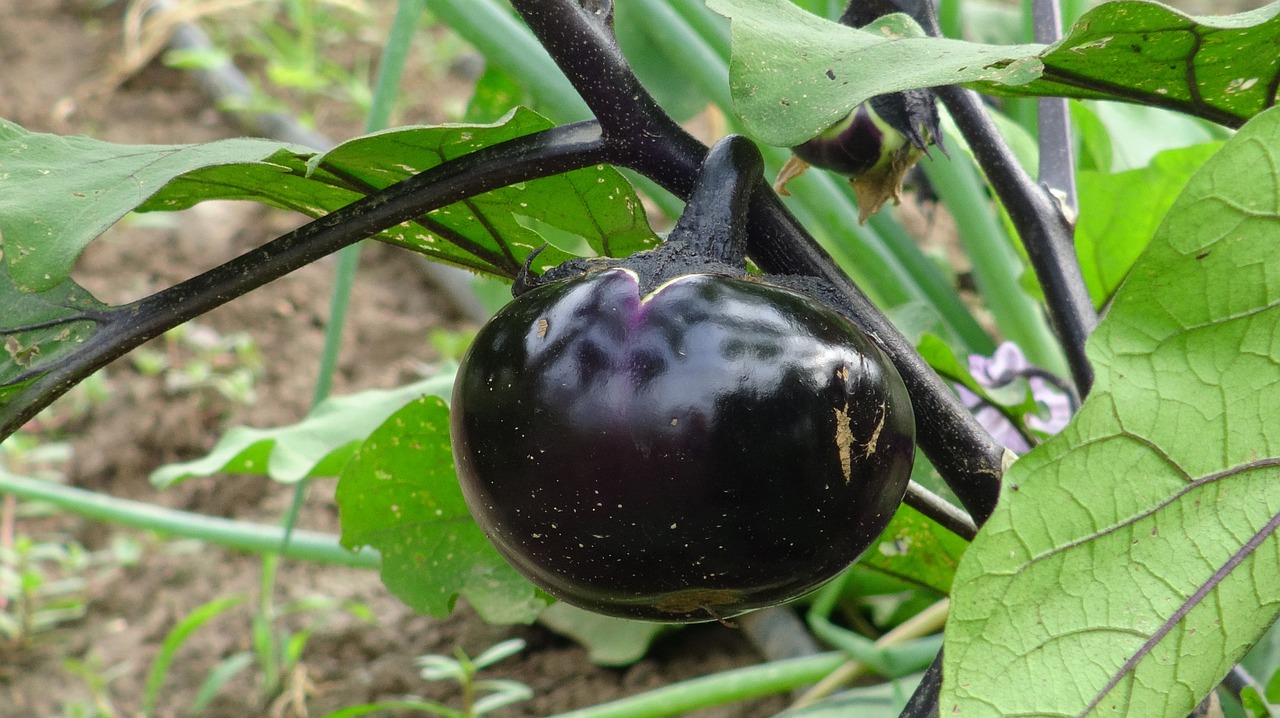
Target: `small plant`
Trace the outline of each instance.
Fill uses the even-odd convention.
[[[126,661],[111,667],[103,667],[98,660],[83,661],[75,659],[67,659],[63,665],[65,672],[79,679],[87,689],[90,697],[86,701],[67,702],[63,704],[61,718],[121,718],[124,714],[114,705],[111,695],[111,684],[130,670],[130,663]]]
[[[14,495],[7,494],[0,498],[0,652],[10,653],[27,648],[43,634],[84,617],[86,610],[88,576],[99,567],[117,565],[110,550],[96,555],[85,550],[78,542],[61,535],[34,535],[21,529],[20,521],[52,514],[50,507],[35,503],[20,503]],[[52,481],[65,480],[65,467],[70,458],[69,444],[58,441],[42,441],[35,435],[23,432],[0,445],[0,472],[24,472]],[[40,422],[51,422],[51,417],[69,417],[68,407],[80,402],[70,396],[40,415]],[[92,387],[76,396],[85,397]],[[52,423],[60,425],[61,421],[53,418]]]
[[[460,649],[456,649],[453,657],[435,654],[421,656],[416,661],[421,668],[420,677],[427,681],[454,681],[461,690],[461,708],[457,709],[413,696],[407,696],[399,699],[348,707],[328,714],[323,718],[352,718],[395,709],[419,711],[446,718],[475,718],[532,697],[533,693],[525,684],[511,680],[478,678],[479,672],[522,651],[526,645],[521,639],[509,639],[490,647],[474,658],[470,658]]]
[[[26,647],[40,634],[83,617],[86,610],[86,581],[83,575],[89,565],[88,554],[75,542],[37,541],[25,534],[18,534],[0,545],[0,642],[8,652]]]
[[[254,383],[262,368],[261,352],[251,335],[242,331],[224,335],[205,325],[193,322],[171,329],[163,335],[163,349],[144,347],[131,354],[134,365],[144,375],[162,377],[166,393],[173,394],[204,390],[213,391],[230,402],[251,405],[255,399]]]
[[[257,668],[259,693],[264,704],[269,704],[273,715],[284,715],[288,709],[305,716],[307,696],[312,688],[303,661],[304,651],[309,640],[334,611],[342,611],[371,624],[374,620],[368,607],[357,602],[344,602],[324,597],[315,597],[277,606],[271,603],[269,595],[264,595],[249,624],[253,648],[227,656],[207,674],[187,711],[194,716],[200,715],[228,682],[249,669]],[[216,598],[194,609],[175,625],[166,636],[149,669],[142,702],[142,716],[154,715],[168,674],[180,650],[193,635],[210,621],[229,612],[244,602],[247,596],[237,595]],[[284,619],[300,615],[306,616],[304,628],[292,631],[284,625]],[[266,557],[268,566],[275,558]]]

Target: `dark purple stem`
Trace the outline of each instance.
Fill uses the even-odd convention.
[[[1061,205],[1046,188],[1035,183],[1025,172],[999,134],[993,122],[975,93],[957,86],[937,87],[937,93],[967,140],[990,183],[1006,209],[1025,247],[1033,269],[1045,293],[1050,320],[1061,342],[1079,394],[1086,397],[1093,383],[1093,371],[1085,352],[1085,345],[1098,320],[1075,253],[1072,225],[1063,214]]]

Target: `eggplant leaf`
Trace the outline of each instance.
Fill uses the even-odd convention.
[[[155,486],[166,488],[189,478],[225,473],[263,475],[280,482],[291,483],[308,477],[337,476],[362,442],[393,413],[411,401],[425,395],[447,398],[452,389],[453,376],[452,372],[388,390],[370,390],[346,396],[330,397],[321,403],[302,421],[290,425],[266,428],[236,426],[227,431],[208,455],[190,461],[165,465],[155,470],[149,478]]]
[[[389,590],[414,609],[438,616],[448,616],[458,596],[465,597],[485,620],[492,623],[532,622],[549,601],[498,554],[469,513],[458,484],[449,442],[449,415],[443,399],[424,396],[399,410],[371,434],[344,469],[336,491],[342,527],[341,543],[352,550],[373,545],[382,555],[381,578]]]
[[[32,293],[24,292],[15,287],[6,266],[0,261],[0,315],[0,338],[5,346],[0,358],[0,405],[41,373],[41,368],[80,346],[96,330],[94,315],[106,307],[68,277],[42,291]],[[0,242],[0,252],[6,246]]]
[[[909,89],[968,83],[988,93],[1120,100],[1176,110],[1234,127],[1275,103],[1280,64],[1275,42],[1280,30],[1280,3],[1233,16],[1193,17],[1154,2],[1126,0],[1101,4],[1083,15],[1062,40],[1053,44],[991,45],[923,36],[920,27],[902,15],[887,16],[866,29],[852,29],[807,13],[787,0],[710,0],[709,7],[732,18],[731,88],[736,110],[750,134],[769,145],[795,146],[819,134],[870,97]]]
[[[1093,171],[1081,172],[1078,178],[1080,217],[1075,234],[1075,244],[1086,284],[1096,307],[1104,306],[1124,279],[1190,176],[1220,147],[1220,143],[1208,143],[1164,152],[1155,156],[1147,167],[1112,174]]]
[[[129,211],[172,211],[213,199],[252,200],[318,217],[448,160],[504,141],[550,128],[551,122],[528,110],[518,109],[496,124],[397,128],[347,141],[325,153],[269,140],[235,139],[195,145],[120,145],[87,138],[32,133],[0,119],[0,232],[4,238],[4,259],[17,289],[28,292],[46,291],[64,281],[84,247]],[[437,210],[415,221],[386,230],[375,237],[441,261],[512,279],[527,256],[545,242],[536,234],[517,219],[526,215],[583,238],[596,254],[622,256],[657,243],[639,202],[627,182],[613,169],[601,165],[496,190]],[[554,266],[569,256],[552,248],[539,256],[539,267]]]
[[[904,503],[900,505],[891,522],[861,558],[858,565],[884,573],[943,595],[950,592],[955,571],[961,557],[969,544],[965,541]]]
[[[1280,142],[1280,109],[1255,117],[1193,176],[1123,285],[1087,348],[1097,373],[1093,392],[1068,428],[1011,466],[996,511],[960,561],[946,635],[941,712],[945,715],[1097,715],[1186,716],[1275,621],[1280,608],[1280,372]]]

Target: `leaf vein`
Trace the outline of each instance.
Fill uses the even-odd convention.
[[[1084,716],[1091,712],[1120,681],[1162,640],[1214,589],[1241,563],[1255,552],[1262,543],[1273,534],[1280,525],[1280,513],[1274,515],[1263,527],[1222,566],[1217,569],[1201,587],[1197,589],[1125,663],[1113,676],[1079,715]]]

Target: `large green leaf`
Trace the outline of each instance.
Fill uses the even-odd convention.
[[[54,366],[55,361],[90,345],[100,324],[123,318],[123,313],[102,305],[68,280],[71,267],[86,245],[128,211],[180,210],[207,199],[243,199],[321,215],[449,159],[550,127],[549,121],[527,110],[516,110],[497,124],[402,128],[351,140],[325,153],[263,140],[222,141],[201,145],[143,146],[118,145],[85,138],[32,133],[0,119],[0,303],[0,336],[8,350],[0,356],[0,405]],[[549,242],[554,245],[538,256],[537,269],[552,267],[570,256],[562,247],[577,247],[582,253],[623,256],[656,243],[641,204],[628,183],[613,169],[601,165],[495,190],[446,207],[383,232],[376,237],[440,260],[509,278],[514,276],[531,252]]]
[[[1192,16],[1156,2],[1125,0],[1103,3],[1083,15],[1062,39],[1037,56],[1043,67],[1040,79],[1025,85],[1002,83],[1002,87],[987,85],[984,89],[1015,95],[1053,95],[1097,99],[1117,99],[1173,109],[1226,124],[1238,124],[1275,104],[1280,72],[1280,2],[1232,16]]]
[[[1193,176],[1119,293],[1088,347],[1097,377],[1093,392],[1067,430],[1017,462],[1007,474],[999,507],[962,559],[946,634],[943,715],[1095,715],[1185,716],[1278,617],[1280,599],[1280,409],[1280,178],[1280,110],[1272,110],[1251,121]]]
[[[1080,217],[1075,234],[1075,244],[1085,281],[1095,305],[1101,307],[1109,300],[1155,232],[1161,221],[1190,176],[1220,147],[1220,142],[1161,152],[1155,156],[1147,167],[1113,174],[1094,171],[1081,172],[1078,178]]]
[[[389,390],[370,390],[346,396],[330,397],[321,403],[302,421],[286,426],[263,428],[237,426],[226,432],[206,456],[186,462],[169,464],[156,469],[150,477],[154,485],[167,487],[192,477],[226,473],[262,475],[283,482],[293,482],[309,477],[338,475],[361,443],[393,413],[423,394],[447,398],[452,390],[453,376],[452,372]]]
[[[519,109],[497,124],[399,128],[351,140],[325,153],[266,140],[238,139],[195,145],[141,146],[119,145],[86,138],[33,133],[0,119],[0,232],[5,238],[5,260],[17,289],[42,292],[61,283],[86,245],[129,211],[179,210],[208,199],[250,200],[320,216],[442,162],[500,142],[549,128],[552,123],[530,111]],[[443,261],[511,278],[531,251],[544,241],[520,219],[527,216],[585,239],[595,253],[622,256],[657,241],[645,221],[643,208],[625,180],[609,167],[597,166],[497,190],[438,210],[416,221],[386,230],[377,237]],[[554,248],[540,256],[540,266],[551,266],[569,257]]]
[[[156,194],[174,177],[211,165],[239,164],[241,175],[251,175],[264,185],[290,171],[283,160],[306,149],[260,139],[233,139],[195,145],[120,145],[78,136],[67,137],[31,132],[0,118],[0,233],[4,243],[4,260],[16,288],[25,292],[46,291],[62,283],[84,247],[128,212]]]
[[[872,28],[857,31],[807,13],[786,0],[711,0],[708,6],[732,18],[733,50],[730,81],[737,112],[752,135],[769,145],[794,146],[813,137],[847,115],[856,105],[876,95],[915,88],[972,82],[988,92],[1122,100],[1172,108],[1234,126],[1275,103],[1280,63],[1275,41],[1280,32],[1280,4],[1233,16],[1196,19],[1155,3],[1128,0],[1103,4],[1086,13],[1061,42],[1050,45],[989,45],[920,36],[919,28],[901,16],[885,18]]]
[[[382,554],[381,578],[388,589],[416,610],[439,616],[447,616],[459,596],[465,597],[484,619],[494,623],[531,622],[548,600],[503,560],[471,517],[458,484],[450,449],[448,409],[439,397],[423,397],[396,412],[366,440],[344,470],[336,490],[342,526],[342,544],[352,550],[366,545],[376,547]]]

